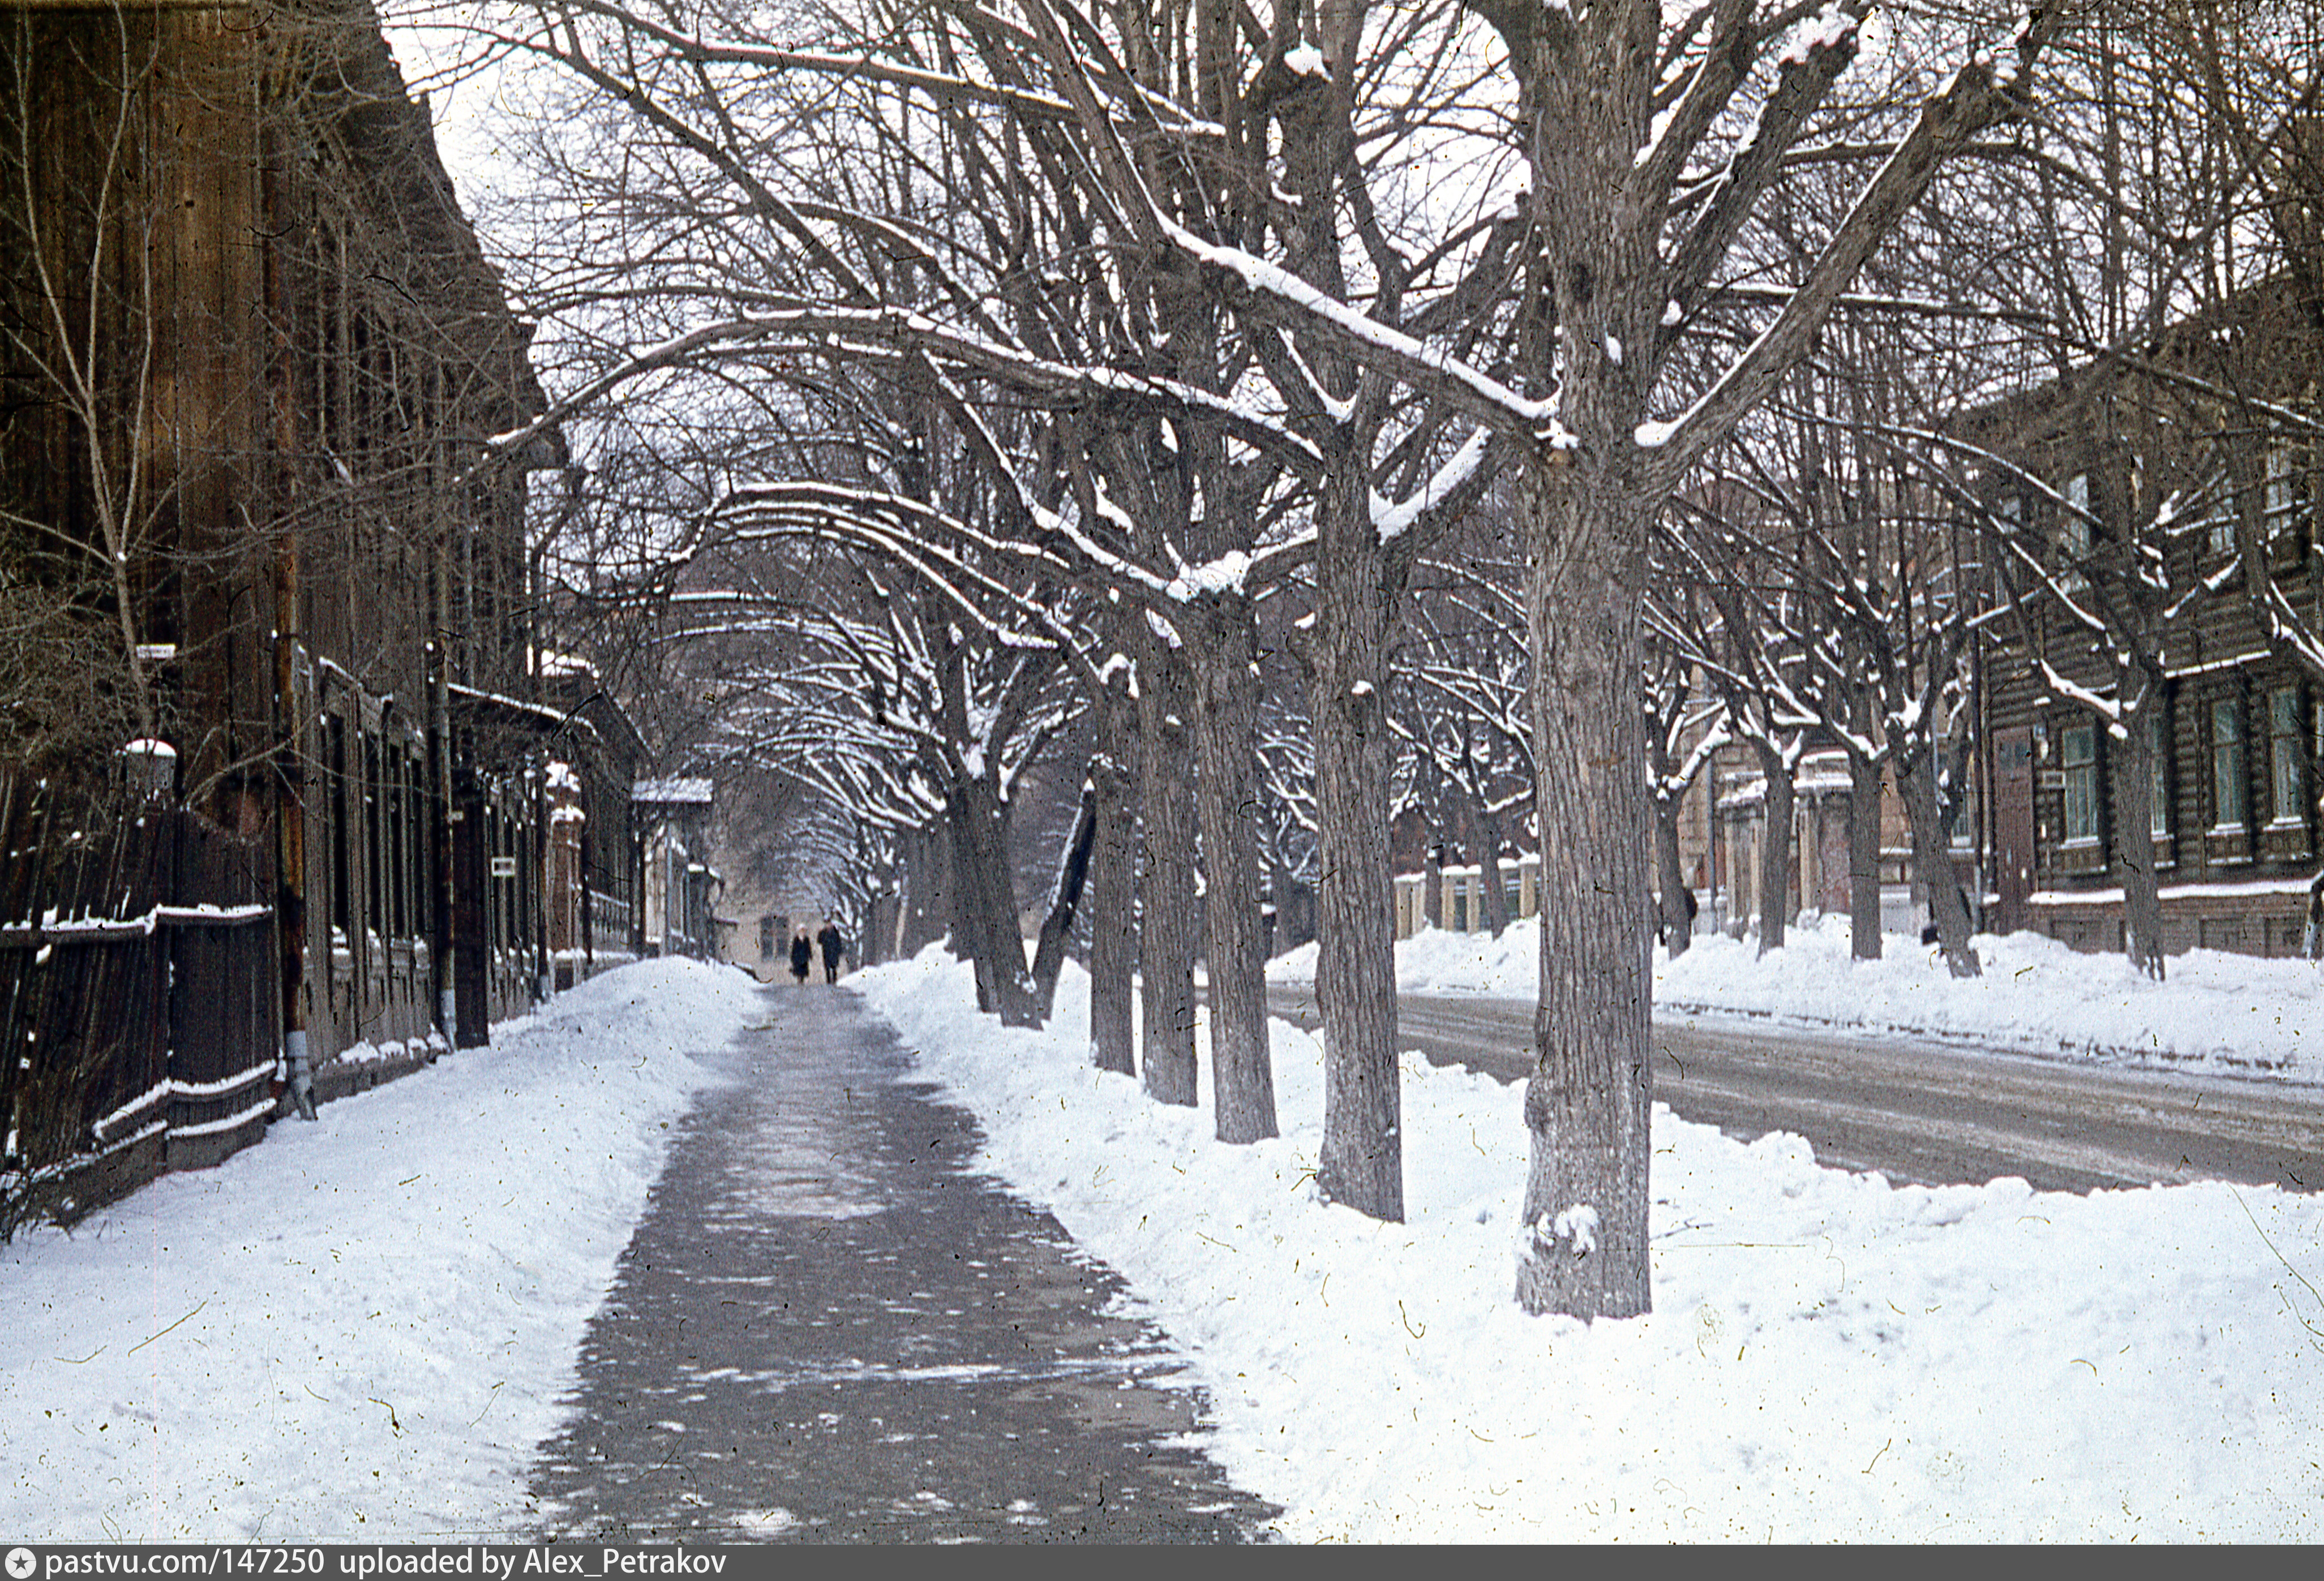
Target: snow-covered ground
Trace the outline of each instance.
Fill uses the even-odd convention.
[[[1936,951],[1910,937],[1886,936],[1879,961],[1852,961],[1846,917],[1833,915],[1789,930],[1786,946],[1762,957],[1755,942],[1701,933],[1674,961],[1655,951],[1654,1002],[1662,1012],[1730,1014],[1846,1032],[1901,1032],[2006,1051],[2243,1074],[2263,1070],[2290,1079],[2324,1083],[2324,976],[2313,963],[2199,950],[2169,959],[2160,984],[2133,970],[2121,954],[2082,954],[2031,932],[1974,939],[1983,975],[1956,981],[1940,966]],[[1532,997],[1538,970],[1539,924],[1527,919],[1500,937],[1429,930],[1397,946],[1398,985],[1404,991]],[[1312,983],[1316,949],[1311,943],[1270,963],[1271,981]]]
[[[1286,1507],[1280,1531],[1293,1540],[2276,1539],[2324,1538],[2324,1203],[2273,1190],[2209,1185],[2064,1197],[2007,1182],[1932,1190],[1821,1169],[1797,1137],[1743,1144],[1658,1114],[1654,1316],[1593,1327],[1519,1314],[1509,1297],[1526,1152],[1517,1088],[1406,1062],[1406,1225],[1383,1226],[1314,1200],[1322,1052],[1286,1024],[1274,1029],[1283,1139],[1238,1149],[1212,1141],[1207,1110],[1165,1109],[1085,1063],[1086,981],[1070,970],[1050,1032],[1008,1032],[976,1016],[967,970],[936,954],[851,978],[988,1131],[983,1167],[1054,1212],[1185,1352],[1219,1423],[1211,1446],[1237,1482]],[[28,1539],[424,1540],[523,1532],[525,1468],[557,1423],[584,1325],[602,1298],[678,1116],[706,1077],[687,1052],[718,1046],[759,1009],[740,973],[661,961],[598,978],[495,1035],[495,1044],[292,1124],[218,1171],[167,1178],[67,1235],[40,1230],[0,1252],[0,1463],[20,1469],[0,1498],[0,1534]],[[2008,1047],[2104,1046],[2317,1067],[2305,1044],[2324,1034],[2312,968],[2195,956],[2157,990],[2098,961],[1990,940],[1985,987],[1956,988],[1913,945],[1867,969],[1813,930],[1773,961],[1707,939],[1657,981],[1669,1003],[1975,1034]],[[1404,949],[1406,986],[1524,992],[1531,947],[1434,934]]]
[[[324,1106],[317,1123],[279,1122],[264,1143],[211,1171],[167,1176],[65,1233],[30,1231],[0,1252],[0,1539],[57,1541],[446,1541],[521,1533],[526,1476],[537,1445],[558,1427],[585,1325],[601,1302],[660,1164],[669,1127],[707,1077],[688,1052],[720,1046],[764,1007],[742,973],[667,960],[605,974],[555,999],[540,1014],[495,1028],[495,1043],[372,1092]]]
[[[2075,1196],[2035,1193],[2019,1180],[1931,1190],[1820,1168],[1803,1140],[1778,1134],[1748,1145],[1657,1110],[1653,1316],[1596,1325],[1522,1316],[1510,1300],[1526,1154],[1520,1089],[1408,1057],[1403,1065],[1407,1223],[1384,1226],[1314,1199],[1323,1083],[1319,1044],[1280,1022],[1273,1038],[1283,1139],[1240,1149],[1215,1144],[1207,1110],[1166,1109],[1086,1064],[1084,984],[1070,980],[1052,1033],[1010,1032],[977,1020],[964,969],[934,955],[854,979],[991,1135],[983,1166],[1054,1212],[1085,1248],[1123,1272],[1144,1310],[1189,1353],[1220,1423],[1213,1449],[1236,1482],[1285,1506],[1282,1534],[1296,1540],[2317,1540],[2324,1525],[2324,1202],[2225,1183]],[[1841,1024],[1973,1034],[2009,1048],[2104,1047],[2319,1069],[2307,1046],[2324,1035],[2313,968],[2212,956],[2176,961],[2165,988],[2034,942],[1982,939],[1983,986],[1955,986],[1918,946],[1893,939],[1886,963],[1851,968],[1843,936],[1811,930],[1767,961],[1728,940],[1704,940],[1656,979],[1666,1002]],[[1400,950],[1400,982],[1416,989],[1529,992],[1535,942],[1528,925],[1503,941],[1431,933]]]

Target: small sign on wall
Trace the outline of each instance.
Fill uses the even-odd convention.
[[[513,856],[494,856],[490,859],[490,876],[496,878],[514,878],[517,875],[517,859]]]

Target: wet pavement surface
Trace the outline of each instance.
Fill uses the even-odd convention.
[[[1079,1254],[1056,1221],[964,1169],[980,1143],[975,1121],[914,1080],[890,1031],[843,988],[770,988],[767,1022],[712,1060],[735,1080],[705,1091],[683,1124],[610,1293],[583,1342],[576,1419],[546,1448],[531,1483],[545,1536],[563,1540],[906,1542],[1233,1542],[1265,1539],[1274,1509],[1230,1487],[1188,1437],[1202,1428],[1202,1402],[1151,1328],[1113,1310],[1121,1282]]]

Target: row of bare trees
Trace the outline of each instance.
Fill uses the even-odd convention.
[[[1655,848],[1666,908],[1680,889],[1669,818],[1709,729],[1757,752],[1779,787],[1810,729],[1842,742],[1862,790],[1893,777],[1940,871],[1965,657],[1980,630],[2071,593],[2073,534],[2011,533],[1988,508],[1998,455],[1960,433],[1962,409],[2137,346],[2189,292],[2241,281],[2220,260],[2298,150],[2209,15],[2279,8],[1761,3],[1160,5],[1063,0],[646,8],[569,0],[462,14],[475,55],[551,68],[507,76],[504,96],[534,95],[533,183],[507,198],[517,286],[554,325],[561,418],[601,461],[595,515],[560,550],[576,586],[656,602],[733,752],[789,768],[900,841],[944,829],[951,931],[998,1014],[1038,1019],[1047,990],[1020,942],[1009,831],[1027,770],[1054,741],[1085,748],[1088,789],[1050,911],[1092,915],[1094,1056],[1171,1103],[1194,1097],[1194,959],[1206,957],[1217,1135],[1245,1143],[1277,1132],[1265,1013],[1260,891],[1282,829],[1312,839],[1328,1080],[1320,1190],[1376,1217],[1402,1215],[1388,829],[1406,801],[1455,807],[1483,862],[1527,822],[1543,854],[1542,979],[1519,1297],[1529,1310],[1621,1316],[1648,1306],[1647,970]],[[2200,150],[2169,151],[2151,137],[2164,91],[2208,93]],[[2160,201],[2198,152],[2236,217]],[[1956,970],[1975,970],[1957,894],[1936,915]],[[2097,284],[2120,299],[2083,323]]]

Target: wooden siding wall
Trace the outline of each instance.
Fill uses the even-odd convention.
[[[201,722],[181,743],[195,777],[207,780],[265,748],[272,726],[264,648],[269,611],[244,594],[263,547],[246,528],[274,514],[263,457],[270,401],[264,322],[263,201],[255,77],[247,69],[248,14],[235,9],[136,11],[15,10],[0,16],[0,82],[5,84],[8,148],[0,157],[11,269],[6,310],[13,336],[39,348],[46,367],[9,355],[0,483],[13,510],[54,528],[47,547],[78,544],[125,557],[141,598],[138,640],[178,649],[167,702],[171,720]]]
[[[2324,770],[2317,726],[2320,691],[2290,658],[2273,651],[2237,583],[2190,602],[2163,636],[2166,681],[2163,700],[2164,833],[2149,842],[2163,896],[2163,950],[2174,954],[2197,946],[2278,956],[2299,951],[2305,908],[2304,888],[2324,854],[2317,804]],[[2095,728],[2098,843],[2068,844],[2064,732],[2094,723],[2091,712],[2050,692],[2033,664],[2009,660],[2006,648],[1985,666],[1993,685],[1987,718],[1998,740],[2031,732],[2032,774],[1996,793],[2029,799],[2034,857],[2029,899],[2012,918],[2080,948],[2112,951],[2124,947],[2116,845],[2118,751],[2101,723]],[[2104,446],[2079,433],[2016,447],[2013,454],[2060,492],[2074,473],[2089,472],[2095,510],[2118,512],[2133,446]],[[2274,547],[2273,574],[2301,608],[2324,610],[2324,524],[2316,513],[2321,479],[2304,460],[2297,508]],[[2092,637],[2053,602],[2029,611],[2031,642],[2069,680],[2111,696],[2111,677]],[[2297,697],[2301,786],[2295,808],[2280,817],[2273,804],[2270,698],[2286,687]],[[2214,787],[2212,708],[2229,704],[2243,731],[2242,817],[2230,819]],[[2201,528],[2181,535],[2171,548],[2170,584],[2187,589],[2227,563]],[[2204,510],[2208,516],[2241,509],[2258,467],[2245,456]],[[2055,531],[2054,512],[2035,496],[2024,506],[2028,531]]]
[[[545,762],[577,754],[526,712],[538,689],[526,554],[527,468],[555,464],[554,445],[484,469],[484,442],[540,409],[519,324],[456,206],[420,107],[410,102],[369,6],[318,0],[308,10],[190,6],[8,8],[0,19],[0,242],[14,249],[0,303],[0,506],[35,530],[9,528],[10,565],[29,558],[117,635],[111,548],[125,550],[134,641],[152,648],[155,733],[179,748],[177,795],[264,861],[265,896],[276,898],[273,836],[294,786],[306,832],[304,891],[281,914],[303,920],[303,1006],[319,1097],[356,1089],[435,1055],[447,916],[462,921],[464,1028],[481,1029],[530,1005],[544,962]],[[589,903],[569,896],[567,912],[624,918],[598,966],[629,958],[626,914],[636,894],[625,798],[637,765],[584,747]],[[272,1064],[280,1020],[235,1025],[244,1065]],[[515,702],[498,723],[431,705],[462,688]],[[69,363],[92,370],[86,391],[55,374]]]

